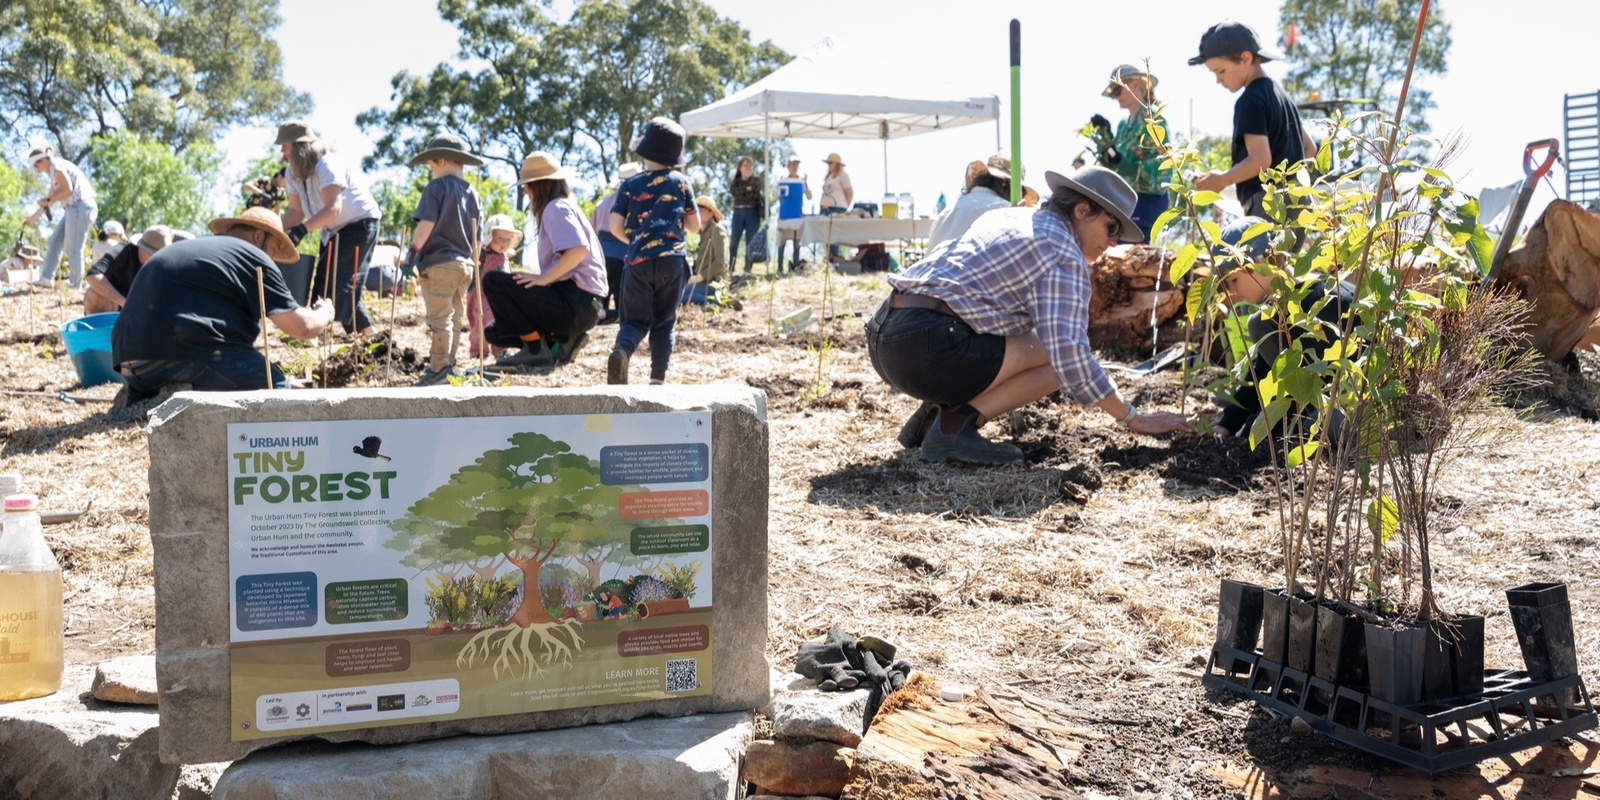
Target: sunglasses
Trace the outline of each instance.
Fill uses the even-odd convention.
[[[1108,235],[1114,241],[1119,239],[1122,226],[1120,222],[1114,218],[1110,218],[1108,226]]]
[[[1121,96],[1123,92],[1123,88],[1121,85],[1113,84],[1109,89],[1109,96],[1113,98],[1117,98]]]

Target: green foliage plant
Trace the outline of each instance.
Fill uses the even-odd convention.
[[[697,560],[682,565],[672,562],[663,563],[660,568],[661,577],[671,589],[676,597],[692,599],[697,589],[695,579],[702,563]]]
[[[123,220],[131,231],[158,224],[201,232],[212,216],[207,200],[221,159],[208,142],[198,142],[179,152],[168,144],[125,129],[115,129],[89,139],[84,165],[95,185],[102,217]]]

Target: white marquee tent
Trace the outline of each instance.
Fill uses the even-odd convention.
[[[993,123],[996,128],[996,148],[1000,141],[1000,103],[997,95],[971,95],[938,81],[919,77],[892,60],[825,38],[817,46],[760,80],[723,99],[681,115],[680,121],[689,135],[748,138],[883,139],[885,151],[885,185],[888,185],[887,142],[891,139],[979,123]]]

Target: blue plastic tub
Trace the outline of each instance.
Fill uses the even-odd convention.
[[[122,382],[122,376],[114,369],[111,353],[111,336],[113,326],[118,316],[118,312],[109,312],[82,317],[65,323],[61,329],[61,336],[81,383],[84,388],[110,382]]]

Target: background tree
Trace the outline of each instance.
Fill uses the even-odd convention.
[[[309,109],[309,98],[281,84],[281,53],[272,36],[280,21],[274,0],[31,0],[0,4],[0,117],[18,139],[42,134],[67,158],[78,158],[90,137],[124,127],[181,151],[198,143],[209,142],[228,126]]]
[[[198,142],[179,153],[170,145],[125,130],[113,130],[89,139],[84,165],[91,175],[98,195],[101,218],[122,220],[134,230],[159,223],[200,232],[213,215],[207,201],[221,160],[208,142]]]
[[[628,148],[644,121],[657,114],[675,117],[750,83],[785,62],[789,56],[768,41],[757,45],[737,22],[721,17],[701,0],[582,0],[564,23],[552,20],[549,3],[520,0],[440,0],[440,14],[462,32],[458,61],[486,65],[475,72],[439,65],[426,75],[398,74],[393,79],[392,109],[372,108],[357,117],[363,128],[382,133],[365,168],[402,163],[440,128],[465,135],[489,161],[515,170],[529,153],[540,149],[554,153],[598,185],[609,184],[619,164],[632,158]],[[699,185],[720,185],[732,171],[738,153],[760,154],[760,141],[690,139],[691,173]]]
[[[1280,10],[1280,42],[1292,67],[1286,81],[1286,91],[1297,101],[1309,100],[1315,92],[1322,99],[1370,100],[1386,116],[1392,115],[1423,0],[1284,0]],[[1446,70],[1451,28],[1435,3],[1430,10],[1416,66],[1417,74],[1441,74]],[[1427,132],[1426,111],[1436,106],[1429,91],[1413,84],[1408,97],[1404,123],[1413,130]]]
[[[31,204],[44,193],[45,187],[38,172],[4,157],[0,162],[0,248],[0,260],[12,255],[12,247],[18,240],[18,233],[24,213],[35,207]],[[37,228],[30,227],[23,234],[24,241],[34,241],[38,239]]]

